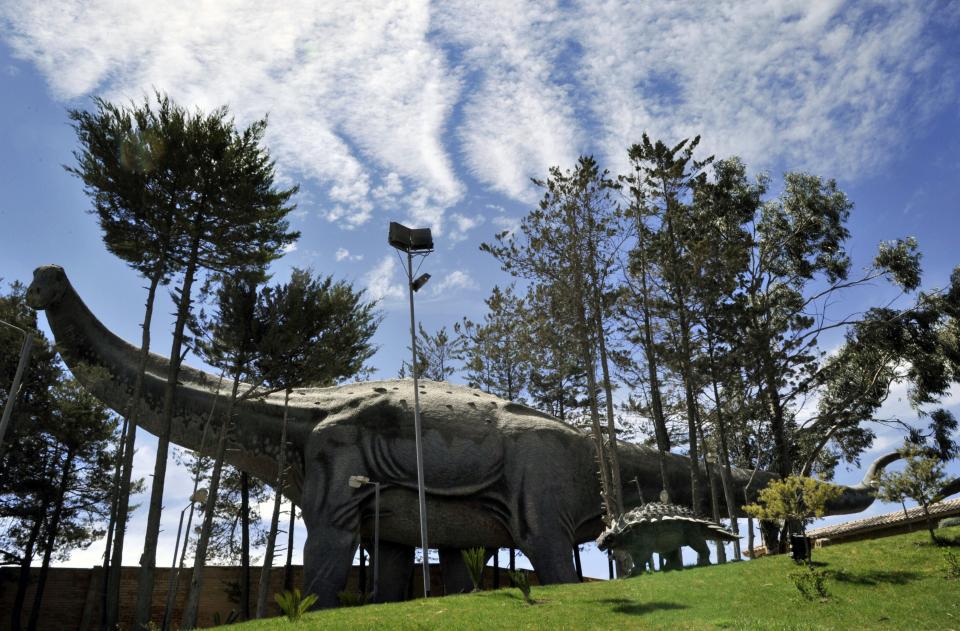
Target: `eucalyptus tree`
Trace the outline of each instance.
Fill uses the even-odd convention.
[[[615,184],[592,157],[581,157],[573,170],[564,171],[557,167],[550,168],[548,179],[533,181],[545,191],[538,208],[528,213],[515,233],[499,233],[494,244],[482,244],[481,249],[492,254],[507,272],[536,284],[549,287],[553,297],[563,301],[565,309],[558,309],[571,329],[586,377],[591,426],[597,452],[606,518],[611,519],[623,511],[614,409],[607,343],[607,328],[611,311],[612,282],[617,272],[617,247],[619,243],[618,212],[613,195]],[[606,394],[606,428],[602,426],[599,391],[601,387]],[[598,382],[596,370],[599,365],[603,377]]]
[[[256,352],[257,369],[267,387],[284,392],[284,408],[275,495],[259,587],[256,610],[257,618],[265,616],[282,498],[287,473],[286,444],[289,398],[294,388],[306,385],[327,386],[359,373],[374,351],[371,340],[380,321],[373,302],[364,302],[362,291],[357,292],[347,283],[327,277],[322,279],[305,270],[294,269],[289,282],[266,288],[258,307],[258,319],[264,327]],[[291,505],[290,532],[294,524],[295,507]]]

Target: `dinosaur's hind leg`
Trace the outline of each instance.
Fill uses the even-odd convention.
[[[521,550],[529,557],[541,584],[564,583],[571,583],[578,582],[572,551],[573,545],[571,537],[558,529],[548,534],[543,533],[535,537],[530,537],[520,545]]]
[[[698,553],[697,566],[710,566],[710,550],[705,540],[700,539],[690,542],[689,545]]]

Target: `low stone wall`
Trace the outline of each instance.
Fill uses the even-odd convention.
[[[103,568],[50,568],[38,625],[38,629],[92,631],[99,627],[102,605],[100,591],[103,580]],[[197,626],[209,627],[226,620],[231,611],[240,609],[239,590],[241,568],[232,566],[210,566],[205,569]],[[123,567],[122,571],[120,603],[120,629],[131,629],[136,595],[139,567]],[[0,570],[0,630],[5,631],[11,628],[10,614],[15,596],[19,568],[3,566]],[[170,568],[156,568],[154,589],[152,619],[159,623],[163,616],[170,576]],[[180,576],[173,614],[174,628],[181,617],[193,571],[187,568]],[[283,567],[272,570],[269,616],[281,615],[272,595],[283,591]],[[40,569],[34,567],[27,591],[22,621],[25,627],[34,599],[34,589]],[[261,568],[254,566],[251,570],[251,614],[255,613],[255,604]],[[443,595],[439,566],[431,566],[431,592],[437,595]],[[421,568],[417,566],[410,584],[411,597],[420,597],[422,593]],[[355,566],[348,580],[347,590],[359,592],[359,568]],[[301,587],[303,575],[302,566],[293,566],[293,587]],[[493,568],[487,567],[484,574],[486,588],[491,589],[495,582]],[[505,587],[510,584],[505,571],[501,569],[499,585]],[[367,567],[365,573],[367,588],[372,588],[372,569]],[[528,577],[532,585],[538,584],[535,573],[530,572]]]

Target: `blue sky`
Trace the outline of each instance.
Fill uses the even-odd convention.
[[[960,258],[956,248],[960,200],[960,5],[946,1],[862,2],[636,2],[283,2],[264,9],[256,2],[207,3],[21,2],[2,0],[0,12],[0,277],[27,280],[39,264],[61,263],[92,310],[117,334],[138,340],[144,292],[136,275],[104,250],[79,182],[63,170],[76,146],[65,108],[89,106],[92,95],[124,101],[160,88],[182,104],[209,108],[227,103],[241,125],[269,113],[267,141],[285,181],[302,184],[293,224],[304,234],[296,249],[273,268],[278,280],[295,264],[351,280],[381,300],[385,316],[373,362],[382,378],[394,377],[405,352],[406,316],[400,266],[385,240],[390,220],[433,227],[438,249],[423,266],[434,278],[418,297],[418,314],[429,329],[482,314],[482,300],[506,275],[476,246],[517,221],[538,199],[529,177],[542,177],[550,165],[570,166],[581,152],[594,154],[615,174],[625,163],[625,148],[644,132],[669,141],[702,133],[705,153],[742,156],[753,171],[804,170],[837,178],[856,205],[850,223],[854,266],[866,266],[879,240],[916,235],[924,255],[926,286],[942,285]],[[167,483],[166,505],[181,506],[189,492],[185,474],[173,471]],[[848,298],[839,309],[860,309],[890,295],[879,285]],[[144,436],[137,462],[142,475],[152,469],[152,441]],[[161,316],[154,330],[155,349],[169,347],[169,323]],[[90,565],[103,548],[97,544],[73,562]],[[135,533],[125,558],[135,563],[142,544]],[[165,523],[164,546],[171,550],[175,523]],[[888,412],[910,414],[894,393]],[[138,534],[145,516],[138,513],[131,529]],[[897,439],[884,435],[878,449]]]

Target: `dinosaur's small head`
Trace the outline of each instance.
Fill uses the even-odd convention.
[[[27,291],[27,302],[33,309],[44,310],[57,303],[63,296],[70,284],[62,267],[55,265],[45,265],[35,269],[33,280]]]

